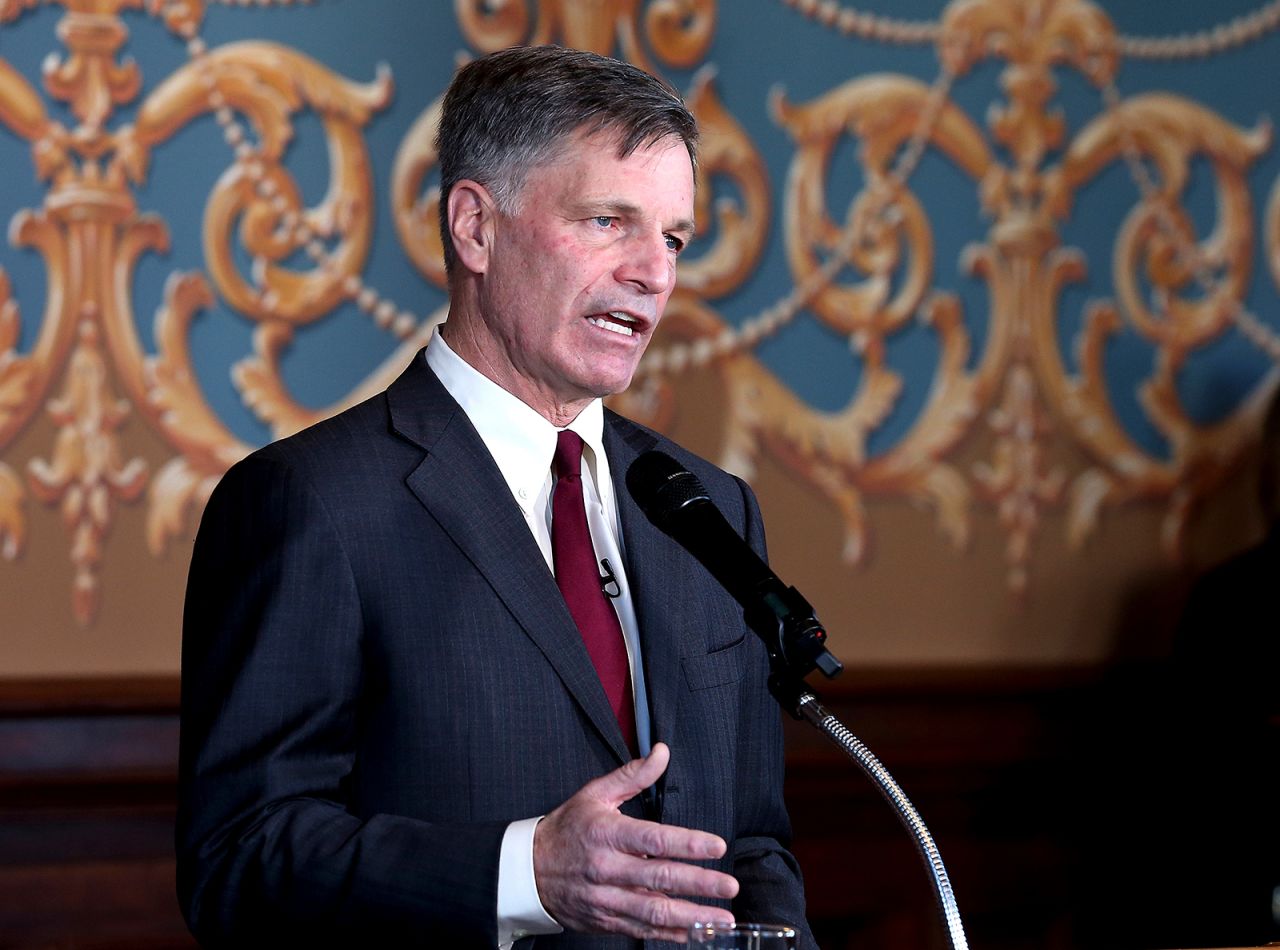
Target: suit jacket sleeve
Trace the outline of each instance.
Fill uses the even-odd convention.
[[[302,945],[310,935],[326,945],[357,925],[362,941],[448,939],[451,946],[494,945],[497,860],[505,822],[443,825],[387,814],[359,817],[346,807],[361,714],[362,666],[362,607],[347,555],[320,495],[283,461],[253,456],[232,469],[212,495],[195,544],[184,619],[181,747],[177,839],[180,899],[190,926],[205,945],[249,946],[286,936],[289,945]]]

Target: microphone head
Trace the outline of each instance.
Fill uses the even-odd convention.
[[[625,478],[628,489],[637,504],[650,520],[666,531],[673,516],[691,504],[702,502],[711,503],[711,499],[698,478],[666,453],[654,450],[641,454],[629,468]]]

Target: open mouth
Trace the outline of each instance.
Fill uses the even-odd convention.
[[[638,321],[628,314],[618,311],[609,311],[609,312],[587,318],[590,323],[602,329],[616,333],[630,338],[638,327]]]

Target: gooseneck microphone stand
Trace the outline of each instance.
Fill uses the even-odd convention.
[[[804,676],[816,667],[829,679],[839,674],[843,665],[823,647],[826,635],[808,604],[793,587],[785,592],[795,599],[785,611],[747,611],[747,621],[765,641],[771,661],[770,692],[791,716],[810,723],[844,751],[874,783],[912,837],[930,873],[952,950],[969,950],[950,881],[937,846],[922,817],[890,773],[865,744],[822,706],[817,696],[804,681]]]

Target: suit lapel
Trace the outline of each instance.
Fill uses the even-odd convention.
[[[638,624],[650,710],[652,739],[670,743],[673,735],[681,673],[681,657],[690,652],[682,633],[681,620],[671,605],[694,603],[697,595],[691,588],[693,572],[669,569],[683,553],[679,546],[651,523],[632,498],[625,484],[626,472],[639,454],[657,447],[653,436],[610,413],[606,413],[605,446],[609,456],[626,554],[626,568]]]
[[[405,483],[490,585],[499,599],[543,654],[594,727],[623,763],[630,757],[618,725],[587,650],[542,555],[497,466],[469,420],[419,354],[387,391],[393,429],[425,450],[426,456]]]

